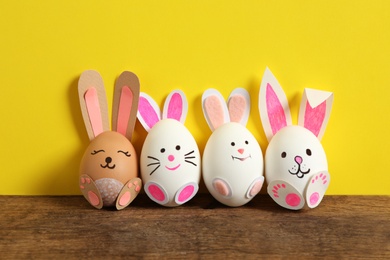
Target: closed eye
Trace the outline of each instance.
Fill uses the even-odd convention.
[[[123,153],[125,156],[130,157],[131,155],[128,151],[124,152],[126,151],[119,150],[118,153]]]
[[[106,152],[103,150],[95,150],[90,154],[93,155],[97,154],[101,152]]]

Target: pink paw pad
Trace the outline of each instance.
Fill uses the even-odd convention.
[[[156,183],[152,182],[148,182],[145,186],[145,191],[149,197],[149,198],[158,203],[162,205],[168,203],[169,199],[168,194],[163,187]]]
[[[91,204],[91,205],[95,206],[99,205],[100,201],[98,196],[92,191],[89,191],[88,194],[89,201]]]
[[[129,191],[126,191],[121,197],[119,200],[119,204],[120,206],[124,206],[128,204],[131,199],[131,195]]]
[[[302,208],[303,207],[305,203],[304,199],[300,193],[290,184],[284,181],[278,180],[280,181],[274,181],[269,184],[267,190],[270,195],[274,200],[276,202],[281,206],[290,209],[294,210],[298,210]]]
[[[325,193],[329,185],[330,181],[330,176],[328,172],[324,171],[324,172],[317,173],[317,174],[313,176],[309,183],[306,193],[306,198],[309,208],[313,208],[318,206],[322,200]]]
[[[251,199],[255,196],[260,192],[264,182],[264,176],[262,176],[260,177],[255,179],[251,184],[248,189],[246,196],[249,199]]]
[[[175,202],[180,205],[185,203],[187,202],[195,196],[199,188],[197,183],[189,183],[191,184],[186,184],[181,187],[176,194],[175,198]]]
[[[216,191],[221,195],[226,197],[230,197],[232,194],[231,189],[226,181],[225,181],[221,179],[215,179],[213,182],[213,186]]]

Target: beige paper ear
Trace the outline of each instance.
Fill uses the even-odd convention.
[[[321,140],[326,128],[330,115],[331,109],[333,102],[333,93],[331,92],[323,91],[312,89],[305,88],[301,103],[299,112],[298,125],[302,126],[309,130],[320,140]]]
[[[118,78],[115,85],[114,94],[112,117],[112,129],[122,134],[131,140],[137,116],[138,105],[140,92],[140,85],[138,77],[133,73],[128,71],[124,71]]]
[[[104,131],[109,131],[109,126],[108,111],[106,95],[104,85],[102,78],[98,72],[93,70],[87,70],[82,73],[79,79],[78,86],[79,98],[81,109],[82,114],[86,129],[90,140],[94,139],[97,135]]]

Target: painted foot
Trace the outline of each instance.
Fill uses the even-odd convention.
[[[248,192],[247,190],[246,197],[249,199],[251,199],[259,193],[263,185],[264,181],[264,176],[260,176],[262,177],[257,178],[253,181],[249,187]]]
[[[150,182],[146,183],[144,188],[146,193],[149,197],[151,199],[154,201],[159,204],[164,205],[169,202],[169,198],[168,194],[162,186],[154,182]]]
[[[192,183],[188,183],[182,186],[176,193],[175,198],[175,202],[180,205],[181,205],[187,202],[193,198],[196,194],[198,191],[199,187],[197,183],[193,182]]]
[[[232,190],[230,186],[226,181],[222,179],[217,178],[213,180],[212,184],[214,189],[221,195],[228,198],[232,197]]]
[[[276,203],[285,208],[293,210],[298,210],[304,207],[305,202],[303,197],[293,186],[288,183],[284,181],[278,181],[274,181],[270,183],[269,184],[267,188],[268,193]]]
[[[119,211],[120,210],[126,207],[136,198],[140,191],[142,186],[142,182],[140,178],[134,178],[125,184],[120,192],[116,201],[116,207]]]
[[[306,195],[306,200],[309,208],[314,208],[318,206],[322,200],[325,193],[329,185],[330,181],[330,174],[326,171],[321,171],[323,172],[316,173],[310,180],[307,188]]]
[[[86,200],[93,206],[98,209],[101,209],[103,206],[103,201],[101,197],[100,193],[93,180],[87,175],[81,175],[79,181],[79,186],[82,193]]]

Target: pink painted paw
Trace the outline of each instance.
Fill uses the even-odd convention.
[[[322,200],[325,193],[329,185],[330,181],[330,174],[326,171],[321,171],[323,172],[316,173],[310,180],[307,188],[306,195],[306,200],[309,208],[314,208],[318,206]]]
[[[93,206],[98,209],[101,209],[103,206],[103,201],[101,197],[100,193],[93,180],[87,175],[81,175],[79,181],[79,186],[82,193],[86,200]]]
[[[192,183],[188,183],[182,186],[177,192],[175,196],[175,202],[180,205],[185,203],[192,199],[196,194],[198,191],[199,187],[197,183],[193,182]]]
[[[255,179],[251,184],[248,189],[246,196],[249,199],[251,199],[259,193],[263,185],[264,181],[264,176],[262,176],[260,177]]]
[[[232,190],[230,186],[226,181],[222,179],[217,178],[215,179],[214,179],[212,184],[214,189],[221,195],[228,198],[232,196]]]
[[[116,207],[119,211],[120,210],[126,207],[136,198],[140,191],[141,190],[142,182],[140,178],[134,178],[125,184],[120,192],[116,201]]]
[[[268,184],[267,191],[270,196],[271,196],[273,200],[281,206],[288,209],[297,210],[302,209],[305,203],[303,196],[293,187],[293,186],[288,183],[284,181],[278,180],[280,181],[274,181]]]
[[[163,205],[167,204],[169,200],[169,198],[168,194],[162,186],[154,182],[150,182],[146,183],[144,188],[146,193],[149,197],[151,199],[157,203]]]

